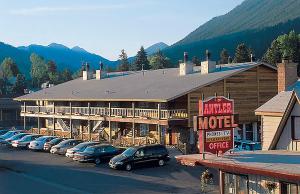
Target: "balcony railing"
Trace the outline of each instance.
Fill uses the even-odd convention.
[[[162,120],[171,119],[187,119],[187,113],[185,109],[174,109],[166,110],[164,109],[160,110],[156,109],[134,108],[136,109],[130,108],[118,108],[98,107],[74,107],[70,108],[69,106],[27,106],[26,107],[22,106],[21,113],[43,114],[47,114],[70,115],[72,112],[72,115],[85,116],[86,115],[97,116],[109,116],[113,117],[132,118],[132,117],[148,119],[164,119]]]

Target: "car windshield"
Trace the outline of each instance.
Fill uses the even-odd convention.
[[[67,140],[63,141],[56,145],[61,146],[62,146],[67,144],[71,142],[71,141],[75,141],[73,140]]]
[[[81,143],[75,146],[74,148],[77,149],[82,149],[90,145],[93,145],[95,143],[87,142],[83,142],[85,143]]]
[[[13,135],[15,136],[11,137],[12,140],[16,140],[21,138],[29,134],[25,134],[21,133],[22,134]]]
[[[88,147],[83,151],[89,153],[94,153],[95,149],[94,147]]]
[[[43,137],[39,137],[35,140],[38,141],[43,141],[49,137],[45,136],[41,136]]]
[[[129,148],[127,149],[121,154],[127,157],[130,156],[131,156],[138,150],[135,148]]]
[[[62,141],[64,139],[60,138],[56,138],[52,140],[48,143],[55,144]]]
[[[32,135],[27,135],[23,137],[19,140],[22,141],[30,141],[32,137]]]
[[[14,135],[13,134],[16,132],[14,131],[10,131],[6,133],[1,137],[5,139],[10,137]]]

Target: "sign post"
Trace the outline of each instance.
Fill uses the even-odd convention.
[[[234,147],[234,128],[238,126],[237,123],[237,115],[234,114],[234,101],[221,96],[217,97],[213,97],[207,100],[199,100],[199,116],[194,117],[194,128],[199,130],[199,150],[201,150],[203,159],[205,159],[205,152],[216,154],[224,153]]]

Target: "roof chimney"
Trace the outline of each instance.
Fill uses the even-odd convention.
[[[201,62],[201,74],[207,74],[215,71],[216,67],[216,63],[217,62],[213,61],[210,60],[211,54],[207,49],[206,52],[206,61]]]
[[[183,76],[189,74],[193,72],[193,64],[189,61],[188,60],[188,53],[186,52],[184,52],[184,59],[183,63],[180,63],[179,67],[180,73],[179,71],[180,76]]]
[[[87,63],[85,63],[85,69],[83,64],[83,66],[82,77],[83,75],[83,80],[88,80],[92,78],[92,73],[90,71],[89,64]]]
[[[293,84],[298,80],[297,69],[298,64],[297,63],[293,63],[288,57],[284,57],[282,61],[282,63],[280,63],[277,65],[278,69],[278,92],[286,91],[289,86]]]
[[[251,62],[255,62],[256,60],[255,55],[251,53],[250,58],[251,58]]]
[[[106,74],[106,72],[104,70],[104,66],[102,62],[100,60],[99,66],[99,70],[96,70],[96,80],[99,80],[104,78]]]

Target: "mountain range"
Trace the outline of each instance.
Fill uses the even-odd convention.
[[[0,62],[6,57],[10,57],[14,59],[18,65],[21,72],[23,72],[28,78],[29,74],[29,70],[31,65],[30,61],[30,57],[31,53],[35,53],[43,57],[48,60],[52,60],[56,62],[59,70],[67,68],[74,72],[80,69],[82,62],[89,62],[92,68],[94,69],[98,68],[100,61],[104,63],[108,67],[112,68],[116,68],[118,64],[118,61],[111,61],[103,57],[89,52],[82,48],[78,46],[72,47],[74,48],[69,48],[61,44],[56,43],[52,43],[47,46],[33,44],[28,46],[13,47],[13,46],[0,42]],[[167,47],[165,43],[160,42],[153,45],[145,49],[149,56],[154,53]],[[130,60],[133,61],[135,57],[130,57]]]
[[[252,48],[256,57],[261,58],[273,40],[278,36],[293,30],[299,33],[300,31],[300,10],[300,0],[246,0],[225,15],[224,15],[213,18],[211,20],[200,26],[181,40],[177,42],[163,51],[175,64],[180,58],[181,60],[184,51],[188,51],[190,56],[196,56],[203,59],[206,48],[212,53],[213,59],[218,60],[220,52],[225,47],[233,57],[236,46],[240,43],[245,43]]]
[[[213,18],[209,21],[199,27],[182,39],[170,46],[162,42],[157,43],[145,49],[149,56],[160,50],[170,59],[174,66],[183,58],[183,52],[189,52],[190,57],[196,56],[203,60],[206,48],[211,51],[213,60],[218,60],[220,52],[224,47],[228,50],[230,55],[233,56],[237,45],[243,42],[252,49],[257,58],[261,58],[274,39],[281,34],[287,33],[293,30],[300,34],[300,0],[245,0],[239,5],[224,15]],[[6,57],[12,57],[17,63],[21,71],[29,76],[30,63],[29,58],[30,54],[34,52],[48,60],[54,60],[58,65],[59,69],[69,68],[70,70],[75,71],[81,67],[82,62],[89,62],[92,68],[97,68],[100,61],[109,67],[116,68],[119,61],[111,61],[101,56],[89,52],[78,46],[70,48],[60,44],[54,43],[47,46],[37,45],[22,46],[17,48],[7,44],[0,42],[0,62]],[[128,57],[129,61],[133,61],[135,57]]]

